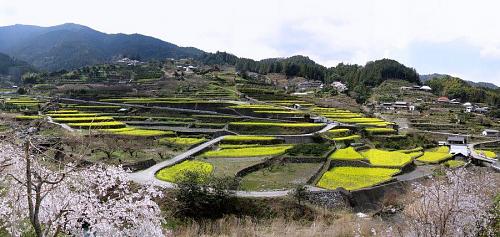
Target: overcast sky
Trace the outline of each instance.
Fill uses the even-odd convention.
[[[209,52],[226,51],[244,57],[258,59],[303,54],[326,66],[333,66],[340,62],[364,64],[368,61],[383,58],[392,58],[417,69],[420,74],[437,72],[450,74],[474,81],[487,81],[500,85],[500,1],[466,0],[348,0],[341,1],[325,0],[321,1],[307,0],[251,0],[245,2],[236,0],[185,0],[179,1],[125,0],[0,0],[0,25],[27,24],[50,26],[69,22],[82,24],[107,33],[139,33],[156,37],[183,46],[193,46]]]

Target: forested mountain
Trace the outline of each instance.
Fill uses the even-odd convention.
[[[464,80],[465,82],[474,87],[480,87],[492,89],[497,89],[500,88],[496,85],[492,83],[486,82],[476,82],[465,80]],[[435,73],[433,74],[420,75],[420,79],[423,83],[434,78],[445,77],[450,75],[443,74],[439,74]]]
[[[256,61],[252,59],[242,58],[238,58],[237,56],[224,52],[218,52],[214,54],[210,53],[205,54],[199,59],[204,63],[212,65],[219,64],[227,64],[235,66],[238,71],[249,71],[263,74],[270,73],[283,73],[289,76],[298,76],[316,80],[324,80],[326,75],[327,68],[315,62],[307,57],[299,55],[286,58],[272,58]]]
[[[462,79],[447,75],[440,77],[435,77],[425,82],[425,84],[430,86],[435,94],[442,96],[446,96],[452,99],[459,99],[463,102],[480,102],[485,103],[496,106],[500,106],[500,89],[492,89],[480,87],[476,87],[472,86]]]
[[[85,26],[74,24],[64,24],[51,27],[45,27],[22,25],[17,25],[0,27],[0,51],[30,63],[36,67],[44,70],[53,71],[63,69],[71,69],[94,64],[106,62],[111,60],[115,57],[128,57],[142,60],[174,58],[199,57],[204,51],[190,47],[182,47],[151,37],[138,34],[127,35],[125,34],[107,34],[97,31]]]
[[[368,62],[365,66],[344,64],[339,64],[335,67],[327,68],[315,62],[307,57],[299,55],[287,58],[274,58],[257,61],[251,59],[239,58],[231,54],[223,52],[218,52],[214,54],[208,53],[203,55],[201,59],[204,63],[211,64],[227,64],[236,66],[236,69],[242,71],[250,71],[264,74],[269,73],[283,73],[288,76],[297,76],[304,77],[308,79],[319,80],[329,83],[333,81],[341,81],[347,84],[350,89],[350,94],[360,102],[364,101],[368,98],[371,88],[379,85],[384,81],[388,79],[396,79],[405,80],[413,83],[420,84],[419,77],[415,69],[407,67],[394,60],[385,59]]]
[[[0,75],[8,75],[19,78],[24,72],[33,70],[32,66],[25,62],[20,60],[14,59],[9,56],[5,54],[0,53]]]

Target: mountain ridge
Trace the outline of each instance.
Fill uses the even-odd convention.
[[[181,47],[176,45],[153,37],[140,34],[125,34],[121,33],[115,34],[108,34],[98,31],[86,26],[72,23],[65,24],[47,27],[28,25],[15,25],[0,27],[0,52],[4,53],[28,62],[38,68],[49,71],[65,69],[72,69],[94,64],[109,62],[113,57],[126,56],[133,57],[145,60],[150,60],[168,58],[182,58],[197,57],[205,51],[192,47]]]

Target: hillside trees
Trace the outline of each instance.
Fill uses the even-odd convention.
[[[491,105],[500,106],[500,89],[491,89],[479,87],[474,87],[470,85],[465,81],[459,78],[453,77],[447,75],[442,77],[436,77],[430,80],[426,81],[426,85],[430,86],[435,94],[442,96],[447,96],[453,99],[459,99],[464,102],[468,101],[471,102],[482,103],[486,103]]]
[[[1,189],[0,202],[0,228],[4,228],[13,236],[20,236],[29,231],[34,232],[34,236],[56,236],[63,234],[78,236],[86,235],[105,236],[163,236],[161,225],[160,209],[153,199],[162,195],[157,189],[148,186],[132,187],[125,172],[120,168],[95,165],[81,169],[72,164],[59,164],[49,169],[43,165],[48,158],[32,151],[33,145],[28,141],[25,146],[24,152],[19,146],[4,143],[0,145],[0,164],[7,164],[0,176]]]

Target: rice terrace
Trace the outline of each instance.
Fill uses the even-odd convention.
[[[137,34],[106,34],[75,23],[49,27],[17,25],[0,27],[0,87],[0,236],[334,236],[497,236],[500,232],[500,160],[500,88],[492,83],[474,82],[443,74],[418,74],[417,69],[388,58],[369,61],[362,65],[345,63],[327,67],[303,55],[255,60],[224,52],[207,52],[191,47],[181,47],[155,38]]]

